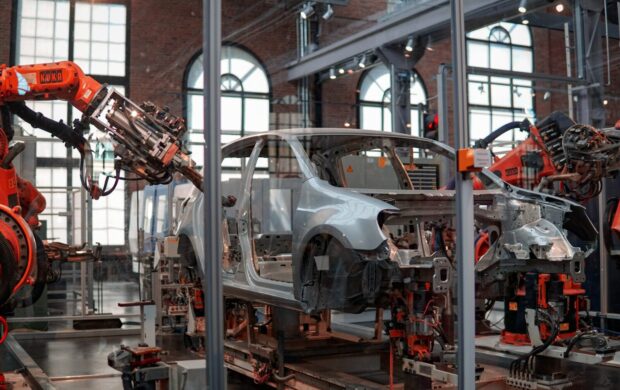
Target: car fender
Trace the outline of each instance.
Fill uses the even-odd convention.
[[[399,209],[383,201],[358,193],[353,190],[335,187],[324,181],[315,177],[305,181],[302,187],[299,201],[294,216],[293,236],[297,240],[293,244],[293,252],[298,254],[302,251],[309,240],[322,230],[339,239],[344,246],[351,249],[368,251],[377,248],[386,238],[378,223],[378,216],[381,211]]]

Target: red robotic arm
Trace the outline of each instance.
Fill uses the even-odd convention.
[[[14,104],[30,100],[66,100],[84,114],[81,124],[84,128],[92,124],[111,138],[116,158],[116,182],[122,169],[142,177],[153,184],[170,181],[174,172],[179,172],[195,184],[198,188],[202,190],[202,176],[195,168],[195,164],[183,146],[183,136],[187,130],[182,119],[149,102],[137,105],[112,88],[101,84],[92,78],[85,75],[75,63],[68,61],[53,63],[8,67],[4,66],[0,67],[0,106],[7,104],[13,113],[32,123],[40,119],[24,106]],[[76,134],[65,134],[66,138],[72,138],[68,143],[82,152],[83,157],[89,157],[88,145],[80,136],[76,141]],[[94,197],[98,197],[100,190],[90,179],[83,178],[83,184]],[[103,196],[112,191],[115,186],[108,192],[103,188]]]
[[[111,193],[120,179],[120,171],[124,170],[145,179],[153,184],[169,182],[175,172],[180,172],[202,191],[202,177],[183,145],[183,137],[187,129],[183,120],[149,102],[137,105],[116,91],[88,76],[73,62],[63,62],[9,67],[0,65],[0,118],[9,135],[0,128],[0,314],[22,286],[37,282],[37,246],[31,228],[38,226],[37,215],[45,209],[45,199],[31,184],[17,176],[11,161],[23,148],[23,143],[8,147],[12,132],[9,112],[18,116],[35,127],[39,127],[58,137],[69,146],[76,148],[81,154],[81,182],[93,198]],[[111,188],[107,189],[107,180],[101,189],[86,171],[89,164],[84,164],[91,156],[89,145],[81,133],[91,124],[107,134],[114,145],[116,177]],[[34,100],[65,100],[82,112],[83,116],[73,129],[61,122],[54,121],[30,110],[23,102]],[[6,331],[6,324],[0,321],[0,343]]]
[[[86,111],[89,105],[103,86],[94,79],[84,75],[83,71],[74,62],[64,61],[55,63],[7,67],[3,64],[0,68],[0,105],[6,102],[18,102],[32,100],[66,100],[82,112]]]

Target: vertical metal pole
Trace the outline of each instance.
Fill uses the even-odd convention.
[[[605,241],[605,234],[600,234],[599,253],[599,262],[600,270],[599,278],[600,288],[599,292],[600,304],[600,315],[601,327],[605,329],[606,327],[606,317],[609,311],[609,284],[608,282],[609,254],[607,250],[607,244]],[[598,197],[599,230],[602,233],[605,228],[605,221],[604,223],[607,197],[607,184],[606,180],[603,180],[601,192]]]
[[[81,244],[93,241],[89,241],[89,237],[87,229],[90,225],[88,221],[88,209],[87,211],[88,203],[88,196],[86,190],[82,187],[80,200],[81,206],[80,213],[81,211],[81,227],[80,225],[81,233]],[[86,266],[85,262],[80,262],[80,292],[81,314],[82,316],[86,315],[86,283]]]
[[[221,229],[221,137],[220,114],[220,68],[221,46],[221,0],[203,0],[203,51],[204,85],[204,116],[205,162],[204,199],[203,203],[205,240],[204,255],[204,273],[203,286],[205,294],[206,346],[206,362],[207,388],[213,390],[226,389],[226,375],[224,364],[223,289],[220,267],[222,254]]]
[[[457,172],[456,177],[456,194],[457,246],[456,250],[457,256],[458,309],[457,313],[458,329],[458,348],[457,353],[458,375],[458,387],[462,390],[475,390],[475,281],[474,258],[474,241],[473,186],[469,174],[462,175]],[[455,144],[457,149],[469,147],[469,139],[467,115],[465,34],[463,0],[451,0],[452,55],[454,90]]]
[[[437,89],[438,101],[437,105],[438,119],[438,141],[446,144],[450,144],[449,140],[448,121],[448,105],[447,82],[447,74],[448,70],[445,64],[440,64],[437,77]],[[442,164],[440,167],[440,183],[442,186],[447,184],[449,180],[453,177],[450,167],[446,164]]]
[[[605,30],[606,52],[606,61],[607,75],[606,86],[611,85],[611,72],[610,59],[609,36],[609,24],[608,19],[607,0],[603,0],[604,15],[605,23]]]
[[[310,127],[310,112],[309,108],[310,102],[309,86],[309,81],[308,77],[303,77],[298,84],[298,88],[299,100],[301,105],[300,108],[301,120],[299,124],[302,128]],[[307,53],[310,42],[310,25],[308,20],[298,16],[298,58],[304,57]]]
[[[569,23],[564,23],[565,47],[565,51],[567,70],[567,77],[572,77],[571,51],[570,44],[570,36]],[[568,108],[569,117],[572,119],[574,118],[573,100],[572,91],[572,84],[568,84],[567,87],[568,100],[568,104],[567,108]]]
[[[574,0],[573,5],[575,36],[576,59],[577,71],[577,77],[581,79],[586,78],[585,69],[585,47],[584,34],[583,17],[581,5],[580,0]]]

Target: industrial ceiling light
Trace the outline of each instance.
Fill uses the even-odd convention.
[[[526,0],[521,0],[519,5],[518,10],[520,13],[525,13],[527,12],[527,8],[526,7],[527,3]]]
[[[326,7],[325,11],[322,16],[322,18],[326,21],[330,20],[332,18],[334,14],[334,10],[331,4],[329,2]]]
[[[300,15],[302,19],[307,19],[313,15],[315,11],[313,2],[308,2],[303,5],[303,6],[300,12]]]
[[[367,62],[366,54],[363,54],[360,59],[358,63],[358,66],[361,68],[365,68],[366,66],[366,60]]]
[[[334,79],[336,79],[336,71],[334,67],[332,67],[331,69],[330,67],[329,74],[329,78],[333,80]]]
[[[434,51],[434,48],[432,44],[432,37],[429,35],[427,44],[426,49],[426,50],[430,51]]]
[[[564,4],[560,2],[561,3],[558,3],[555,7],[556,12],[561,13],[564,11]]]
[[[405,48],[406,51],[409,52],[413,52],[414,45],[414,41],[412,36],[410,36],[407,41]]]

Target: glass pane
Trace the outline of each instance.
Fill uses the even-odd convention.
[[[91,8],[90,4],[89,4],[82,2],[77,2],[75,8],[75,20],[78,21],[90,21],[90,16]]]
[[[363,75],[363,79],[360,90],[360,99],[364,101],[381,102],[383,101],[386,90],[390,90],[390,74],[388,68],[383,65],[380,65],[368,71]]]
[[[383,126],[382,130],[385,131],[392,131],[392,121],[391,112],[389,108],[384,108],[382,109],[383,113]]]
[[[511,51],[509,46],[498,44],[490,44],[490,57],[493,59],[489,66],[494,69],[511,70]]]
[[[533,72],[533,57],[532,50],[528,48],[513,47],[512,49],[513,57],[513,70],[523,72]]]
[[[530,46],[532,45],[531,31],[529,27],[522,24],[502,23],[505,27],[509,25],[508,29],[510,32],[512,43],[517,45]]]
[[[478,82],[468,81],[468,94],[469,104],[478,105],[489,105],[489,84],[486,82]]]
[[[74,29],[75,39],[78,40],[89,40],[90,38],[90,32],[91,28],[89,23],[82,23],[76,22],[74,25]]]
[[[426,104],[427,97],[422,83],[417,73],[413,73],[416,75],[412,77],[412,83],[410,89],[410,104],[415,105],[422,104]]]
[[[470,135],[470,141],[472,142],[477,140],[483,138],[490,133],[490,111],[486,109],[470,109],[469,116],[470,121],[469,125]]]
[[[246,132],[263,132],[269,130],[269,99],[248,99],[245,100],[245,110],[244,127]]]
[[[411,112],[411,133],[409,134],[416,136],[423,136],[425,135],[421,133],[420,128],[420,111],[416,109],[412,109]]]
[[[222,97],[221,102],[221,120],[222,130],[233,131],[241,133],[242,127],[242,99],[235,97]]]
[[[512,105],[511,97],[512,93],[510,85],[503,85],[491,84],[491,101],[492,101],[491,105],[495,106],[504,107],[511,107]]]
[[[361,106],[360,119],[360,128],[370,130],[382,130],[382,107]]]
[[[489,46],[487,43],[468,41],[467,44],[467,60],[468,66],[478,67],[482,67],[486,68],[489,67]]]
[[[188,129],[193,130],[202,131],[203,127],[204,120],[203,99],[203,95],[195,95],[193,94],[189,96],[188,103],[188,108],[187,112],[188,120]]]

